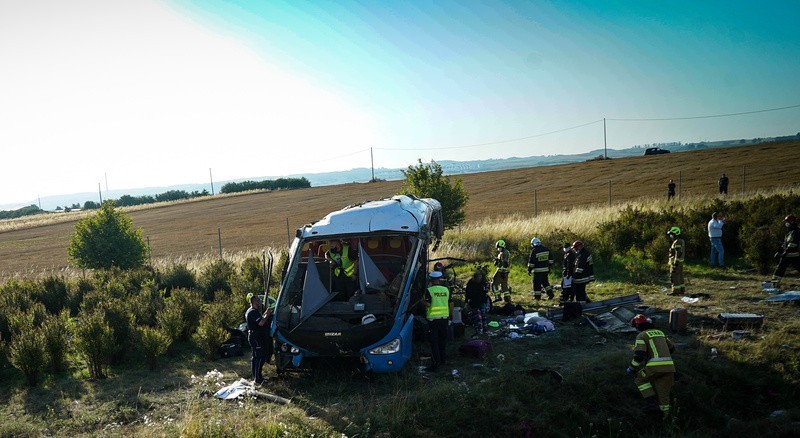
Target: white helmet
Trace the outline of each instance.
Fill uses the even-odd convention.
[[[532,246],[536,246],[541,245],[541,242],[539,238],[538,237],[534,237],[533,239],[532,237],[531,244]]]

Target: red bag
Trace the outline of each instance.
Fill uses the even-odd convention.
[[[488,341],[479,339],[474,339],[476,340],[471,340],[464,343],[459,347],[459,351],[463,356],[475,358],[483,358],[484,356],[492,351],[492,345]]]

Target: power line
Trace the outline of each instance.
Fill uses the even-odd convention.
[[[685,117],[659,118],[609,118],[606,120],[615,121],[665,121],[682,120],[701,119],[727,117],[775,111],[796,108],[800,107],[800,104],[796,105],[767,109],[742,112],[722,114]]]
[[[540,137],[571,130],[602,122],[604,120],[600,119],[594,121],[566,128],[548,132],[524,137],[477,144],[457,146],[442,147],[434,148],[435,147],[426,148],[375,148],[376,150],[393,151],[420,151],[435,150],[458,149],[477,147],[508,143]]]
[[[326,162],[346,157],[362,153],[371,150],[368,148],[344,154],[338,155],[331,157],[314,161],[304,161],[307,163],[315,163]]]

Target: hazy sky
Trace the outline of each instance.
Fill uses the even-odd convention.
[[[372,146],[376,167],[405,167],[418,159],[459,160],[574,153],[603,147],[603,119],[678,118],[743,112],[800,105],[800,2],[795,0],[759,2],[663,1],[336,1],[304,1],[0,0],[0,205],[31,204],[39,196],[102,190],[115,189],[206,182],[211,167],[215,181],[369,167]],[[668,121],[607,121],[609,149],[656,142],[732,139],[792,134],[800,131],[800,107],[740,116]]]

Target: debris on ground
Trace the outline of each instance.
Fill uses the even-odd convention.
[[[772,296],[768,298],[760,300],[762,302],[785,302],[800,301],[800,291],[789,291],[784,293]]]
[[[753,328],[763,326],[764,319],[764,315],[761,315],[749,313],[719,313],[718,318],[723,324],[723,330],[732,329],[736,329],[744,327],[749,327]]]
[[[214,397],[224,400],[231,400],[238,399],[245,396],[252,396],[256,398],[263,399],[276,403],[283,404],[289,404],[292,400],[275,395],[259,391],[257,391],[252,383],[252,382],[242,378],[232,384],[224,387],[214,393]]]

